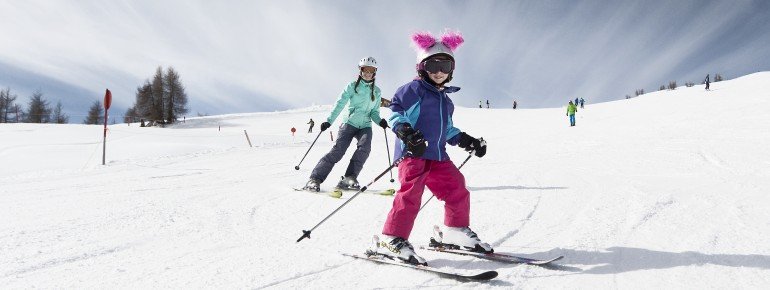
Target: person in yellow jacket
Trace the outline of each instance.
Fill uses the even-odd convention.
[[[577,106],[571,101],[569,101],[567,109],[567,116],[569,116],[570,126],[575,126],[575,114],[577,111]]]

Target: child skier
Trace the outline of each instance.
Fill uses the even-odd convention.
[[[438,199],[445,202],[444,232],[442,242],[463,247],[479,252],[489,253],[494,251],[490,245],[482,242],[469,227],[470,200],[464,177],[448,156],[445,149],[446,144],[458,145],[468,151],[475,151],[476,156],[481,157],[485,155],[486,147],[481,141],[453,126],[452,117],[454,106],[447,94],[457,92],[459,88],[445,85],[451,80],[455,64],[453,52],[464,41],[460,33],[446,32],[439,41],[428,33],[419,33],[411,36],[418,50],[417,67],[418,78],[400,87],[393,98],[390,108],[393,112],[388,121],[400,140],[396,140],[395,158],[406,156],[398,166],[398,177],[401,185],[394,199],[393,206],[388,215],[382,231],[383,236],[375,248],[378,253],[399,259],[411,264],[426,264],[426,260],[416,254],[413,247],[408,240],[418,213],[424,188],[428,187]]]
[[[321,124],[321,131],[328,129],[347,104],[348,108],[343,118],[343,122],[339,129],[337,139],[330,152],[321,158],[313,170],[309,180],[303,189],[310,191],[320,192],[320,184],[325,180],[335,164],[340,161],[354,137],[357,141],[357,146],[348,166],[344,176],[337,186],[338,189],[347,190],[359,190],[360,188],[357,177],[370,154],[372,134],[371,122],[377,122],[383,128],[388,128],[388,122],[380,117],[379,110],[381,99],[381,89],[375,85],[375,78],[377,67],[376,60],[372,57],[367,57],[360,60],[358,79],[348,84],[337,100],[335,106],[327,120]]]
[[[575,126],[575,114],[577,111],[577,106],[570,100],[568,104],[567,112],[567,116],[569,116],[570,126]]]

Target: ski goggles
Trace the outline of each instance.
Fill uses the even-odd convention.
[[[372,74],[376,73],[377,68],[366,66],[365,67],[361,67],[361,72],[363,73],[367,73]]]
[[[451,73],[454,69],[454,62],[451,60],[444,60],[438,59],[432,58],[434,59],[429,59],[420,63],[419,65],[419,69],[424,70],[430,73],[434,74],[440,72],[447,74]]]

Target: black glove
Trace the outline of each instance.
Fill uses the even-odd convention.
[[[460,136],[460,140],[459,141],[458,146],[464,149],[469,152],[475,151],[475,155],[478,157],[483,157],[486,152],[486,142],[481,139],[477,139],[469,135],[464,132],[462,132]]]
[[[385,119],[381,119],[379,123],[379,126],[383,128],[384,129],[389,128],[387,121]]]
[[[409,124],[405,124],[398,127],[397,134],[398,138],[404,142],[406,146],[407,154],[415,157],[419,157],[423,155],[427,147],[427,144],[422,133],[418,130],[414,130]]]
[[[332,125],[328,122],[323,122],[320,127],[321,131],[324,131],[330,127]]]

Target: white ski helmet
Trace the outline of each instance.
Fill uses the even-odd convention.
[[[371,57],[365,57],[359,61],[358,67],[361,68],[365,66],[374,67],[376,70],[377,66],[377,62],[375,58]]]

